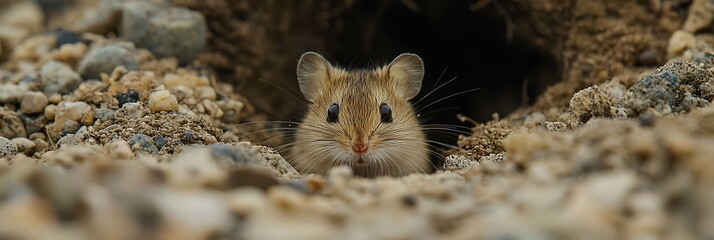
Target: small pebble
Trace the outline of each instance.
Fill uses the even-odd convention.
[[[37,132],[33,133],[29,135],[29,139],[32,140],[40,139],[45,140],[46,138],[46,134],[42,132]]]
[[[4,108],[0,108],[0,136],[8,138],[22,137],[26,137],[27,134],[22,121],[18,114],[13,111]]]
[[[242,102],[234,100],[223,100],[221,101],[217,101],[216,103],[222,110],[224,114],[221,116],[221,120],[228,123],[239,123],[241,115],[240,114],[245,104]]]
[[[143,134],[135,134],[128,142],[128,143],[131,147],[132,150],[137,150],[145,152],[152,154],[157,154],[159,150],[158,149],[153,143],[153,141],[147,136]]]
[[[667,49],[667,59],[672,58],[678,56],[688,49],[696,45],[696,40],[693,34],[682,30],[680,30],[673,33],[670,38]]]
[[[56,114],[57,108],[57,106],[52,104],[51,105],[47,105],[44,109],[44,113],[45,117],[49,120],[54,120]]]
[[[114,111],[110,109],[103,108],[96,111],[96,117],[100,122],[104,122],[112,120],[115,118],[115,111]]]
[[[151,93],[149,100],[149,107],[152,112],[169,111],[178,111],[178,102],[175,96],[167,90],[161,90]]]
[[[51,95],[50,94],[49,101],[52,104],[57,104],[62,101],[62,97],[61,94],[56,93]]]
[[[119,160],[130,159],[134,156],[131,147],[127,141],[123,140],[120,140],[122,139],[111,142],[108,146],[109,154],[110,158]]]
[[[652,127],[654,124],[656,120],[655,114],[650,111],[646,111],[642,113],[637,117],[637,118],[641,126],[648,127]]]
[[[51,95],[56,93],[63,94],[67,94],[72,92],[80,85],[82,78],[68,66],[66,64],[55,61],[50,61],[44,64],[40,70],[40,77],[42,84],[44,93],[47,95]]]
[[[6,138],[2,137],[0,137],[0,158],[4,157],[13,156],[17,154],[18,153],[18,149],[16,145],[10,140]]]
[[[128,70],[137,70],[139,66],[136,58],[133,53],[133,50],[123,46],[115,45],[110,45],[108,46],[92,48],[84,57],[79,64],[78,71],[84,78],[99,79],[101,73],[109,74],[118,66],[123,66]]]
[[[44,108],[48,103],[48,99],[45,94],[38,92],[27,92],[23,97],[21,105],[21,112],[25,114],[33,114],[43,112]]]
[[[143,117],[145,113],[144,108],[143,108],[141,103],[127,103],[116,113],[119,115],[123,116],[127,118],[134,118],[134,119]]]
[[[153,139],[155,145],[158,149],[162,149],[168,142],[169,141],[165,138],[161,136],[155,136]]]
[[[182,140],[185,141],[189,142],[193,140],[193,134],[191,132],[187,131],[182,135]]]
[[[562,132],[566,130],[567,130],[567,124],[562,122],[555,122],[547,121],[543,123],[543,128],[549,131],[557,131]]]
[[[417,198],[412,195],[403,195],[401,199],[403,204],[404,204],[409,207],[412,207],[416,206],[417,202]]]
[[[245,147],[239,147],[228,144],[210,144],[211,155],[214,159],[219,161],[223,160],[227,160],[231,165],[262,165],[264,161],[259,155],[256,149]]]
[[[213,135],[209,135],[203,139],[205,144],[213,144],[218,142],[216,138],[217,137],[211,136]]]
[[[43,139],[36,139],[32,142],[34,142],[35,146],[34,152],[41,152],[47,149],[49,149],[50,146],[48,142]]]
[[[116,99],[119,101],[120,107],[127,103],[132,103],[137,102],[140,100],[138,92],[130,89],[125,93],[120,93],[116,95]]]
[[[650,48],[641,52],[638,56],[637,60],[637,64],[645,66],[654,66],[658,64],[657,53],[658,52],[654,49]]]
[[[462,155],[450,155],[445,158],[444,165],[444,169],[448,171],[457,171],[474,165],[478,162],[472,160],[466,156]]]
[[[34,152],[35,147],[35,143],[32,141],[26,138],[15,138],[11,140],[14,143],[18,150],[18,152],[24,153],[27,156],[31,156]]]
[[[76,133],[79,128],[80,128],[80,124],[77,122],[73,120],[69,120],[65,121],[61,128],[61,131],[62,135],[72,134]]]
[[[66,44],[71,44],[83,41],[85,40],[80,36],[73,32],[62,29],[60,29],[55,32],[56,38],[55,47],[58,48]]]
[[[59,105],[55,117],[55,123],[60,127],[68,120],[72,120],[77,122],[85,126],[93,125],[95,113],[92,108],[85,102],[65,102]]]

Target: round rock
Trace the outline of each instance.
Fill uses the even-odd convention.
[[[68,66],[62,63],[54,61],[50,61],[43,65],[40,71],[40,77],[43,88],[46,95],[50,95],[55,93],[66,94],[71,92],[79,86],[82,80],[81,77]]]
[[[178,102],[176,97],[167,90],[160,90],[150,94],[148,105],[152,112],[169,111],[178,111]]]
[[[43,93],[37,92],[27,92],[23,97],[21,105],[21,112],[25,114],[33,114],[43,112],[45,107],[48,103],[48,98]]]
[[[79,128],[80,128],[80,124],[77,122],[72,120],[68,120],[64,122],[64,123],[61,127],[61,133],[64,135],[68,134],[72,134],[76,133]]]
[[[145,152],[152,154],[157,154],[159,150],[158,149],[153,143],[153,141],[147,136],[143,134],[135,134],[128,142],[129,146],[130,145],[133,150],[137,150]]]
[[[202,52],[206,44],[207,28],[204,17],[200,13],[193,11],[187,9],[146,2],[135,2],[125,5],[123,13],[121,27],[120,27],[122,35],[127,39],[135,43],[139,47],[149,49],[157,58],[170,57],[176,57],[180,64],[189,64],[196,56]]]
[[[108,46],[92,48],[84,57],[81,61],[78,68],[79,73],[86,78],[99,79],[101,73],[109,74],[118,66],[123,66],[128,70],[138,70],[138,62],[133,54],[133,50],[119,45],[110,45]]]

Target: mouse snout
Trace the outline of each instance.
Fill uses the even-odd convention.
[[[363,154],[367,152],[368,148],[368,146],[362,142],[357,142],[352,144],[352,149],[355,153],[359,154]]]

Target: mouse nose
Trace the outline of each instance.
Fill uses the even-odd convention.
[[[352,149],[355,153],[359,154],[363,154],[367,151],[368,147],[368,146],[360,142],[359,142],[352,145]]]

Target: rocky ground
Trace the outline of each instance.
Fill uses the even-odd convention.
[[[238,77],[261,71],[259,62],[242,65],[247,59],[227,59],[218,44],[232,37],[216,37],[217,21],[226,19],[193,11],[220,8],[221,1],[208,1],[209,7],[193,1],[78,1],[70,13],[48,13],[34,1],[0,1],[0,178],[0,239],[488,239],[714,239],[714,118],[714,5],[713,1],[534,1],[509,5],[510,11],[527,11],[525,24],[535,44],[559,54],[564,64],[564,80],[541,95],[536,104],[483,124],[463,119],[473,126],[471,136],[461,136],[438,172],[395,178],[364,179],[353,176],[348,168],[335,168],[328,176],[300,175],[277,151],[242,139],[247,123],[264,119],[246,98],[237,93],[232,84],[213,72],[222,63],[239,64]],[[562,21],[545,29],[541,24],[553,20]]]

